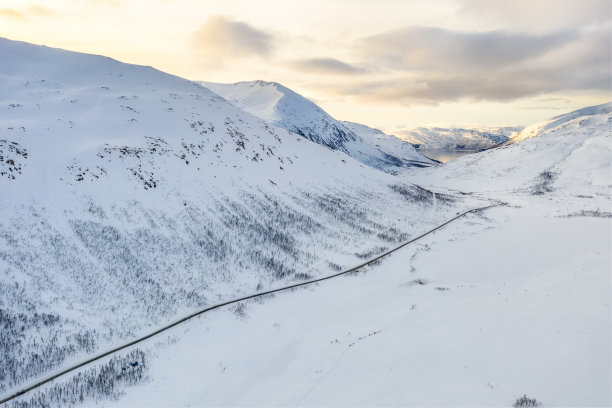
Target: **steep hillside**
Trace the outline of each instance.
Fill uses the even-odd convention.
[[[201,85],[145,67],[123,64],[111,59],[0,39],[0,215],[0,394],[7,394],[24,384],[90,354],[128,340],[137,335],[207,305],[288,282],[337,271],[368,258],[455,214],[469,204],[447,196],[434,197],[430,192],[363,165],[337,151],[330,150],[286,130],[273,127],[227,102]],[[132,366],[144,371],[143,360]],[[115,392],[104,385],[102,395]]]
[[[420,127],[415,129],[399,132],[399,135],[406,140],[424,150],[429,149],[460,149],[477,150],[486,149],[506,141],[521,130],[521,127],[497,127],[477,129],[447,128],[433,127]]]
[[[404,168],[413,166],[422,167],[431,166],[435,162],[418,153],[411,145],[400,140],[394,141],[396,145],[405,145],[400,148],[384,149],[372,144],[372,137],[367,136],[373,132],[380,132],[373,129],[366,131],[336,120],[314,103],[278,83],[259,81],[224,84],[201,82],[206,86],[226,99],[236,106],[259,117],[272,125],[286,129],[301,135],[310,140],[335,150],[343,152],[363,163],[392,174],[399,172]]]

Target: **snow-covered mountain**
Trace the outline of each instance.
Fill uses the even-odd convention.
[[[0,286],[0,395],[8,394],[33,379],[207,305],[288,282],[326,274],[354,265],[430,227],[469,206],[467,201],[429,192],[362,164],[340,152],[326,148],[289,131],[275,127],[229,103],[201,85],[147,67],[125,64],[107,58],[0,39]],[[336,130],[340,147],[363,146],[365,156],[374,152],[342,126]],[[379,164],[387,159],[381,152]]]
[[[428,184],[435,180],[435,184],[456,190],[477,192],[488,191],[513,192],[518,194],[545,193],[557,188],[569,194],[592,196],[596,191],[598,196],[609,197],[612,186],[612,102],[574,111],[530,126],[500,147],[465,156],[446,164],[443,168],[435,172],[425,169],[419,174],[414,174],[414,180],[428,180]],[[490,180],[484,184],[484,175]]]
[[[506,141],[521,131],[522,127],[494,127],[474,129],[452,128],[428,127],[420,127],[415,129],[399,131],[398,135],[414,145],[424,150],[431,149],[460,149],[477,150],[486,149]]]
[[[344,121],[343,123],[353,132],[381,151],[390,155],[398,157],[414,157],[415,148],[412,144],[392,135],[388,135],[380,130],[352,122]],[[415,167],[422,167],[419,161],[415,161]],[[419,156],[426,157],[424,156],[419,153]]]
[[[426,167],[436,163],[416,151],[413,146],[393,136],[385,135],[380,131],[356,124],[352,124],[336,120],[314,103],[284,86],[274,82],[254,81],[227,84],[200,82],[236,106],[264,120],[270,124],[297,133],[310,140],[335,150],[343,152],[369,166],[394,174],[407,167]],[[377,146],[371,142],[377,139],[386,139],[388,148],[381,147],[385,142],[377,141]]]
[[[610,406],[611,376],[610,280],[612,201],[610,108],[599,106],[555,118],[531,137],[427,169],[410,169],[399,177],[385,174],[242,111],[198,84],[145,67],[123,64],[110,59],[0,39],[0,355],[0,399],[31,381],[200,308],[247,293],[340,270],[422,232],[478,202],[470,196],[503,201],[504,205],[475,212],[348,276],[214,310],[123,352],[82,368],[19,398],[13,406],[94,406],[323,406],[508,406],[525,393],[548,406]],[[389,153],[401,148],[374,130],[346,122],[351,131]],[[415,186],[409,182],[422,183],[439,194]],[[465,200],[447,193],[460,190]]]
[[[604,104],[579,109],[565,114],[559,115],[550,119],[530,125],[511,137],[504,143],[509,144],[539,136],[560,127],[574,119],[582,117],[586,119],[592,116],[611,114],[612,110],[612,101]]]

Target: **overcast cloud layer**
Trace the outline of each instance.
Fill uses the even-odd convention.
[[[473,100],[504,101],[556,91],[593,90],[609,90],[612,82],[610,66],[612,59],[609,28],[581,32],[577,31],[561,31],[545,34],[520,34],[503,31],[495,31],[474,33],[450,31],[437,28],[405,27],[398,30],[360,40],[357,47],[360,53],[370,64],[386,71],[388,79],[383,80],[371,79],[354,85],[361,95],[377,100],[389,99],[409,103],[433,103],[466,99]]]
[[[610,26],[581,28],[532,33],[500,30],[472,32],[451,30],[433,27],[407,26],[347,42],[347,47],[357,62],[347,62],[331,56],[321,56],[278,63],[300,74],[310,75],[320,81],[321,76],[344,76],[342,83],[332,82],[325,93],[340,97],[344,96],[371,101],[408,104],[434,104],[453,101],[509,101],[551,92],[585,90],[610,90],[612,51]],[[197,47],[203,57],[214,58],[220,64],[248,57],[269,58],[276,46],[284,40],[264,30],[239,21],[233,21],[221,16],[210,17],[193,36]],[[465,7],[475,7],[478,1],[465,2]]]

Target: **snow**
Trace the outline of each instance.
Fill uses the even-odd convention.
[[[125,64],[108,58],[65,51],[0,39],[0,55],[5,63],[0,66],[0,212],[0,323],[3,329],[0,395],[5,395],[26,384],[101,351],[123,343],[206,306],[261,290],[334,272],[362,262],[365,257],[394,246],[459,211],[478,205],[478,200],[450,199],[434,206],[432,193],[358,162],[343,153],[326,148],[244,112],[201,85],[145,67]]]
[[[356,273],[209,312],[139,344],[143,379],[107,394],[85,397],[83,406],[509,406],[524,393],[548,406],[609,406],[612,402],[612,326],[610,305],[612,258],[611,104],[565,114],[538,126],[530,137],[431,168],[404,167],[400,176],[391,176],[267,122],[263,106],[275,106],[290,93],[276,84],[256,85],[259,111],[244,112],[201,85],[145,67],[123,64],[113,60],[0,39],[0,115],[0,312],[3,381],[0,396],[112,346],[126,342],[195,310],[249,293],[331,273],[361,263],[363,258],[416,236],[468,209],[499,202],[503,204],[462,218]],[[371,128],[344,122],[345,134],[387,155],[403,154],[403,145]],[[77,376],[77,371],[40,388],[43,393]],[[317,109],[299,105],[298,116],[308,123],[324,123],[304,115]],[[78,371],[104,368],[108,358]],[[20,402],[39,394],[27,393]],[[437,194],[413,186],[423,185]]]
[[[337,121],[314,103],[280,84],[273,82],[254,81],[227,84],[200,82],[226,99],[236,106],[264,120],[270,124],[299,134],[310,140],[336,150],[343,152],[365,164],[390,173],[395,174],[408,167],[427,167],[436,163],[419,153],[411,144],[389,135],[385,135],[379,130],[348,122]]]
[[[466,156],[450,162],[438,170],[425,169],[411,177],[411,181],[467,192],[493,192],[507,194],[530,194],[537,186],[542,184],[541,175],[549,172],[554,179],[551,188],[559,189],[558,194],[576,197],[580,195],[609,198],[612,185],[611,174],[612,140],[612,114],[611,103],[597,107],[589,108],[570,113],[546,122],[554,125],[537,125],[541,130],[529,138],[521,138],[520,143],[509,143],[497,148]]]
[[[230,311],[221,311],[177,329],[171,335],[182,339],[173,345],[156,347],[159,357],[152,365],[151,382],[129,389],[126,396],[110,406],[417,406],[508,406],[524,393],[551,406],[607,406],[610,402],[610,231],[611,221],[592,218],[562,218],[550,216],[548,203],[527,207],[494,209],[454,224],[359,275],[337,279],[309,289],[277,295],[261,304],[248,304],[247,318],[238,318]]]
[[[479,150],[490,148],[496,145],[504,142],[513,137],[521,131],[523,127],[499,127],[477,128],[452,128],[430,127],[417,127],[419,128],[408,130],[403,130],[398,133],[402,139],[419,146],[419,150],[444,149],[450,150],[455,149]]]
[[[566,114],[559,115],[548,120],[536,123],[527,127],[518,133],[512,136],[507,142],[512,143],[539,136],[549,130],[557,127],[580,117],[586,117],[604,114],[612,113],[612,102],[576,110]]]
[[[423,163],[423,155],[410,143],[395,136],[386,134],[380,130],[356,123],[345,121],[343,123],[353,132],[372,145],[386,154],[404,159],[411,162],[414,167],[431,167],[427,163]]]
[[[609,406],[611,402],[612,366],[611,290],[612,220],[610,193],[609,114],[600,114],[587,120],[571,119],[547,135],[460,159],[438,168],[413,172],[409,177],[446,192],[446,188],[461,188],[473,195],[502,200],[508,204],[466,217],[402,250],[357,275],[328,281],[307,289],[280,294],[259,304],[247,303],[246,317],[224,309],[173,331],[172,335],[182,340],[170,345],[154,346],[160,355],[152,365],[151,381],[128,390],[126,396],[111,406],[179,406],[198,405],[239,406],[509,406],[524,393],[548,406]],[[533,194],[533,177],[544,168],[559,173],[548,192]]]

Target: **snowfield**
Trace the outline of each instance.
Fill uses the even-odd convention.
[[[327,148],[287,129],[288,122],[275,127],[273,117],[231,104],[202,85],[145,67],[123,64],[111,59],[0,39],[0,215],[0,399],[60,370],[195,311],[226,300],[347,269],[423,233],[471,208],[499,205],[460,218],[360,271],[314,284],[226,306],[180,324],[133,347],[80,368],[9,402],[7,406],[106,406],[129,407],[216,406],[511,406],[523,394],[547,406],[610,406],[612,402],[612,284],[612,102],[552,119],[502,146],[429,168],[408,167],[410,149],[363,125],[338,122],[357,139]],[[367,166],[352,149],[355,140],[368,146],[367,157],[398,157],[403,164],[393,171],[377,159],[368,163],[398,176]],[[270,100],[270,84],[256,85],[268,107]]]

